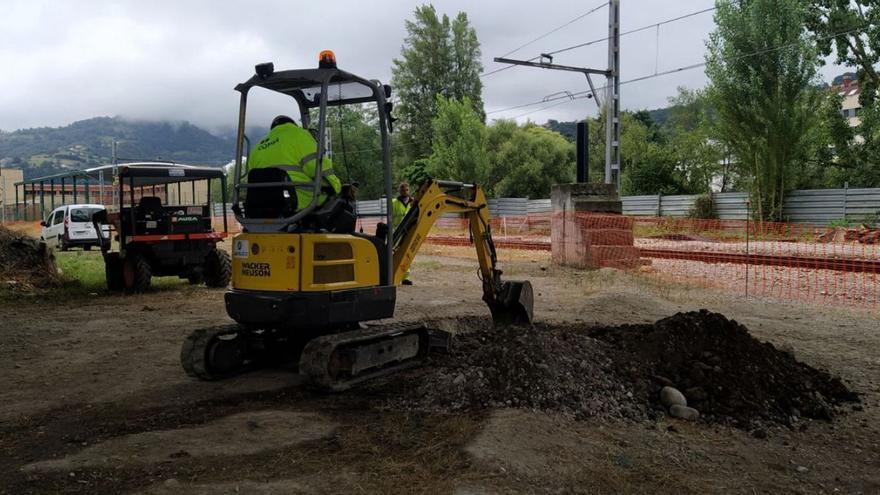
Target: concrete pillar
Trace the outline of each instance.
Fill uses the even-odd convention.
[[[554,263],[581,268],[597,268],[601,267],[634,268],[641,264],[638,248],[634,248],[633,227],[633,218],[622,216],[622,203],[619,198],[614,184],[575,183],[553,185],[551,192],[551,203],[553,207],[553,217],[551,223],[552,257]]]

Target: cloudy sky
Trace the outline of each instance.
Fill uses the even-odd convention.
[[[118,115],[135,119],[187,120],[213,130],[234,125],[238,99],[233,85],[251,76],[255,62],[274,61],[276,68],[313,67],[319,50],[334,49],[341,67],[367,77],[390,81],[392,59],[398,56],[405,33],[404,21],[421,2],[404,0],[253,1],[204,0],[178,1],[5,0],[0,19],[0,68],[0,130],[64,125],[77,120],[102,115]],[[453,15],[462,9],[467,12],[482,44],[486,72],[502,67],[492,60],[604,3],[600,0],[524,0],[494,1],[436,0],[437,10]],[[587,85],[580,74],[525,68],[516,68],[484,77],[484,98],[489,118],[573,120],[597,112],[594,101],[586,99],[508,109],[566,91],[583,91]],[[706,37],[713,27],[711,12],[673,23],[622,38],[622,77],[623,81],[703,61]],[[663,107],[678,86],[701,87],[706,83],[702,68],[624,85],[621,94],[624,109]],[[621,23],[623,32],[713,6],[713,0],[621,0]],[[523,58],[607,36],[608,11],[605,7],[510,55]],[[598,43],[557,55],[555,63],[603,68],[607,63],[607,44]],[[254,123],[271,118],[287,100],[255,96]],[[837,67],[822,69],[827,79],[841,71]]]

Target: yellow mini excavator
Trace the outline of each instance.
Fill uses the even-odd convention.
[[[220,379],[268,363],[298,360],[300,373],[316,385],[339,391],[366,380],[421,363],[432,349],[448,346],[448,335],[421,324],[394,323],[369,326],[365,322],[393,317],[397,289],[433,224],[444,214],[455,213],[467,217],[478,258],[484,299],[496,324],[530,324],[533,304],[532,287],[528,281],[502,281],[491,234],[487,201],[481,187],[464,183],[430,180],[420,188],[416,201],[394,232],[390,232],[392,187],[389,138],[392,127],[391,87],[338,69],[333,53],[324,51],[315,69],[275,71],[271,63],[257,65],[254,77],[236,87],[240,94],[236,160],[233,179],[233,209],[243,231],[232,239],[233,276],[231,289],[225,295],[226,311],[236,324],[196,330],[183,342],[180,362],[189,375],[207,380]],[[329,106],[375,104],[382,145],[386,215],[375,236],[355,232],[356,215],[350,186],[337,195],[322,188],[322,172],[327,170],[325,139]],[[317,163],[314,182],[293,184],[284,169],[272,167],[248,170],[241,157],[247,152],[245,130],[248,91],[256,86],[290,96],[298,104],[303,128],[311,128],[316,116]],[[312,194],[310,204],[297,205],[295,190],[302,187],[330,194],[328,200],[318,206],[319,194]]]

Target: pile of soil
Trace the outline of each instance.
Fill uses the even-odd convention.
[[[454,334],[451,354],[434,356],[428,365],[400,378],[403,394],[396,394],[390,399],[394,407],[434,411],[476,410],[505,407],[558,411],[571,414],[579,418],[592,417],[643,419],[647,411],[632,391],[632,387],[617,375],[617,365],[608,346],[589,337],[586,333],[572,329],[537,325],[533,328],[495,327],[487,320],[469,320],[458,325],[467,325],[468,332]]]
[[[638,363],[638,374],[633,377],[639,394],[655,401],[662,386],[673,386],[683,392],[690,406],[695,407],[705,418],[744,427],[752,427],[761,422],[791,424],[801,417],[816,419],[831,419],[839,405],[860,400],[838,378],[799,362],[790,354],[753,338],[746,327],[721,315],[704,311],[680,313],[650,325],[635,325],[602,329],[591,332],[594,337],[608,343],[618,350],[618,358],[625,362]]]
[[[428,366],[394,379],[400,393],[388,394],[391,407],[437,411],[474,410],[502,407],[513,407],[569,413],[579,418],[591,417],[641,419],[662,417],[667,412],[658,399],[662,386],[674,386],[685,394],[689,405],[699,410],[702,420],[751,429],[767,423],[788,425],[800,418],[831,419],[842,403],[859,400],[839,379],[795,360],[791,355],[753,338],[745,327],[719,314],[702,311],[678,314],[651,324],[602,328],[536,325],[532,328],[494,327],[487,321],[466,321],[470,331],[455,335],[451,354],[435,356]]]
[[[43,243],[32,237],[0,225],[0,291],[16,293],[22,293],[59,286],[62,281],[52,251]]]

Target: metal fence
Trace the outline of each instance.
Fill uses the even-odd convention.
[[[880,188],[844,188],[819,190],[795,190],[786,194],[783,213],[789,222],[824,225],[837,220],[847,220],[856,222],[880,215]],[[621,197],[624,215],[659,217],[688,217],[698,195],[644,195]],[[494,217],[525,216],[552,212],[551,199],[503,198],[489,199],[490,214]],[[722,220],[746,220],[748,194],[741,192],[713,193],[717,217]],[[358,215],[367,217],[385,215],[385,200],[365,200],[357,202]],[[222,205],[217,203],[213,205],[215,216],[223,216]],[[13,206],[9,206],[8,219],[13,218]],[[227,205],[227,213],[231,215],[231,211]]]
[[[844,188],[840,189],[808,190],[797,190],[788,192],[785,197],[783,213],[784,217],[790,222],[823,225],[835,220],[861,221],[880,213],[880,188],[865,189]],[[647,196],[626,196],[621,198],[625,215],[642,216],[687,217],[698,195],[649,195]],[[747,216],[747,208],[748,194],[740,192],[732,193],[713,193],[716,213],[720,220],[744,220]]]
[[[539,213],[548,213],[552,211],[550,199],[544,199],[532,200],[525,198],[494,198],[489,200],[489,205],[490,215],[494,217],[523,216]],[[385,200],[364,200],[357,202],[357,210],[359,216],[376,216],[385,214]]]

